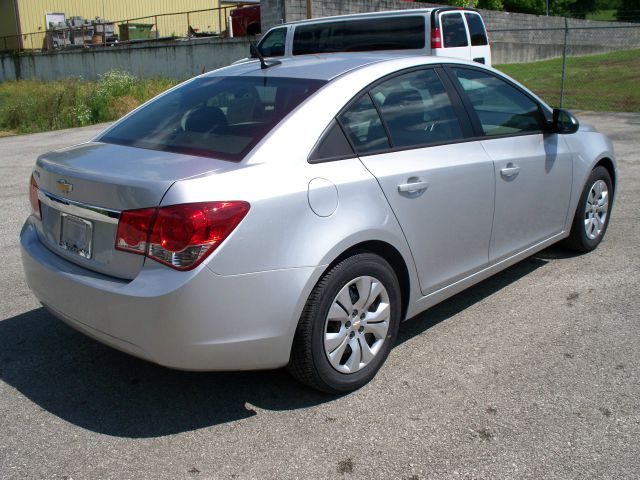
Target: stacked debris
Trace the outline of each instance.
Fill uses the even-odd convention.
[[[98,17],[91,21],[79,16],[74,16],[62,21],[50,22],[47,26],[47,49],[59,49],[101,44],[103,45],[117,43],[118,36],[115,32],[115,23]]]

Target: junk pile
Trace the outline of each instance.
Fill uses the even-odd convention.
[[[56,18],[48,19],[47,30],[47,50],[56,49],[78,47],[82,47],[87,45],[106,44],[118,43],[118,36],[115,32],[115,23],[98,17],[93,20],[88,20],[76,15],[65,20],[64,14],[57,14]]]

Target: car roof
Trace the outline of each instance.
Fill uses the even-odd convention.
[[[278,64],[273,65],[266,69],[261,69],[259,60],[253,60],[233,65],[204,74],[205,77],[222,76],[255,76],[312,79],[329,81],[348,72],[373,64],[415,57],[423,64],[449,62],[470,63],[463,60],[451,59],[440,57],[430,56],[409,51],[394,51],[392,52],[368,52],[332,53],[309,55],[303,55],[291,57],[278,57]],[[267,63],[273,62],[275,59],[266,59]]]

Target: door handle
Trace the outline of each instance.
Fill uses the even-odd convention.
[[[500,172],[503,177],[510,178],[518,174],[520,169],[518,166],[512,163],[508,163],[506,167],[501,169]]]
[[[403,184],[398,185],[398,191],[402,193],[415,193],[426,190],[430,184],[428,182],[419,180],[413,182],[413,179],[409,179],[409,183]]]

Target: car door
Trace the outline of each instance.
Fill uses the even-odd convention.
[[[545,118],[539,103],[524,91],[496,74],[472,68],[451,66],[449,70],[465,96],[464,100],[475,124],[478,133],[483,139],[480,143],[495,163],[495,183],[496,187],[495,210],[489,258],[492,264],[562,232],[568,211],[571,192],[572,172],[572,155],[562,135],[544,132]]]
[[[442,40],[442,48],[434,49],[435,55],[459,58],[469,60],[471,59],[471,52],[466,25],[461,12],[459,11],[448,11],[440,14],[440,21]]]
[[[478,143],[464,141],[471,133],[471,128],[457,96],[450,96],[436,68],[423,68],[394,76],[378,83],[348,107],[339,117],[339,121],[364,165],[375,176],[403,230],[415,260],[422,292],[428,294],[487,266],[494,198],[493,162]]]

